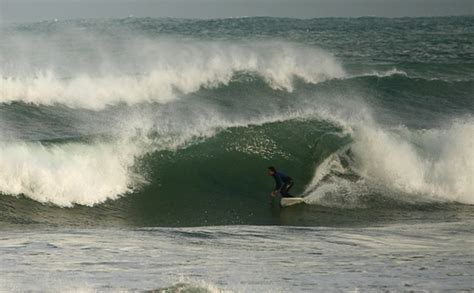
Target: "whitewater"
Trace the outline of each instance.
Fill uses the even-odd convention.
[[[472,17],[385,19],[381,18],[337,19],[310,19],[246,18],[211,20],[131,18],[121,19],[73,20],[1,26],[0,61],[0,226],[5,236],[2,240],[2,276],[0,287],[9,290],[34,290],[27,278],[41,279],[39,288],[61,290],[203,290],[207,292],[338,290],[473,290],[472,232],[474,195],[474,22]],[[283,210],[269,196],[273,182],[265,173],[268,165],[275,165],[295,178],[294,194],[305,196],[305,204]],[[27,263],[41,263],[46,255],[53,257],[48,267],[35,269],[26,277],[11,270],[12,266],[26,269]],[[84,270],[76,281],[66,282],[74,270]],[[284,262],[291,255],[301,266]],[[229,260],[235,260],[228,273],[224,272]],[[263,265],[256,267],[254,260],[261,257]],[[69,256],[66,270],[60,268]],[[17,258],[31,252],[34,256]],[[272,268],[276,262],[282,269]]]

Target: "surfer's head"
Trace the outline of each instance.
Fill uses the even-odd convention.
[[[272,176],[274,175],[276,171],[275,167],[271,166],[267,168],[268,170],[268,175]]]

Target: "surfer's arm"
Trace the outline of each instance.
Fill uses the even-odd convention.
[[[275,178],[275,183],[276,183],[274,188],[273,193],[275,193],[279,191],[280,191],[283,186],[283,180],[278,176],[273,177]]]

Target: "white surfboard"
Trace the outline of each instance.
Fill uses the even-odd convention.
[[[304,199],[301,197],[290,197],[292,198],[287,197],[283,197],[282,199],[281,197],[281,202],[280,202],[282,207],[287,207],[298,204],[304,203]]]

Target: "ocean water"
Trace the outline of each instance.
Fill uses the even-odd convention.
[[[137,18],[58,21],[2,25],[0,33],[0,290],[80,291],[153,290],[168,292],[426,291],[474,291],[474,16],[433,18],[335,18],[319,19],[243,18],[203,20]],[[305,204],[283,209],[269,195],[274,183],[265,173],[269,164],[283,170],[295,179],[294,195],[305,196]]]

